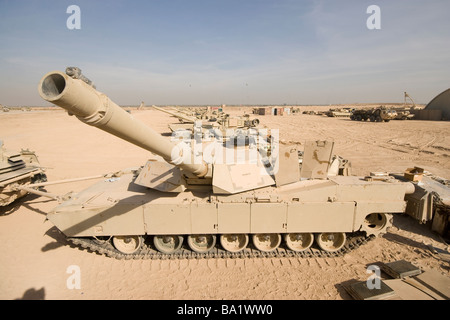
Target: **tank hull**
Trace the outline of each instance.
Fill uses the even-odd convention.
[[[359,231],[364,226],[366,217],[373,213],[403,213],[405,209],[404,196],[408,185],[400,182],[367,181],[363,178],[338,176],[325,180],[306,180],[281,187],[268,187],[232,195],[218,195],[208,191],[187,191],[175,194],[169,194],[134,184],[136,175],[130,172],[115,178],[102,181],[79,193],[70,200],[63,203],[48,214],[48,219],[68,237],[88,237],[130,235],[165,235],[226,234],[294,233],[343,232],[347,233]]]

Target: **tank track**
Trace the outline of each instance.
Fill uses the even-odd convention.
[[[311,247],[310,249],[300,252],[293,251],[281,245],[275,250],[271,252],[264,252],[254,248],[251,244],[245,249],[240,252],[235,253],[224,250],[218,244],[210,251],[206,253],[199,253],[192,251],[185,243],[180,250],[172,254],[165,254],[158,251],[146,240],[139,251],[133,254],[124,254],[120,252],[107,240],[101,241],[91,238],[66,238],[69,242],[75,246],[101,255],[105,255],[112,258],[129,260],[146,259],[160,260],[173,259],[193,259],[248,258],[273,258],[296,257],[304,258],[319,257],[340,257],[360,247],[376,237],[372,236],[367,237],[364,233],[358,232],[359,233],[348,234],[346,244],[339,250],[335,252],[330,252],[317,248]]]

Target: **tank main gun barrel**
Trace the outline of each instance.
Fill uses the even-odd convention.
[[[163,108],[157,107],[158,106],[153,106],[153,108],[162,112],[169,114],[182,120],[188,122],[195,123],[198,119],[194,117],[191,117],[187,115],[170,111]]]
[[[194,174],[199,177],[205,176],[208,170],[207,166],[202,160],[202,163],[194,163],[192,154],[183,154],[183,149],[178,147],[173,143],[166,139],[149,127],[136,119],[112,101],[104,94],[100,92],[85,82],[79,79],[74,79],[66,74],[58,71],[47,73],[40,81],[38,90],[41,97],[45,100],[67,110],[69,114],[74,115],[83,122],[96,127],[158,155],[168,162]]]

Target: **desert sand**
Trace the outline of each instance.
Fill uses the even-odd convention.
[[[422,225],[406,216],[396,215],[388,233],[351,252],[343,257],[333,258],[275,258],[180,260],[118,260],[69,246],[62,236],[45,217],[47,212],[57,205],[56,200],[30,195],[3,209],[0,219],[0,299],[192,299],[196,300],[223,299],[341,300],[352,299],[342,286],[350,280],[366,281],[370,275],[366,271],[368,266],[377,262],[389,262],[404,259],[425,270],[434,269],[450,277],[450,266],[431,250],[430,246],[448,251],[446,243],[426,225]],[[388,123],[369,123],[352,121],[348,119],[299,114],[282,116],[258,116],[262,127],[279,128],[281,139],[303,144],[305,140],[332,139],[335,143],[335,153],[352,161],[354,175],[366,175],[373,171],[402,172],[407,168],[417,166],[444,178],[450,179],[450,122],[412,121],[392,121]],[[0,138],[8,149],[28,148],[36,152],[42,166],[46,167],[46,173],[49,181],[90,176],[143,165],[150,154],[146,151],[81,122],[63,111],[36,111],[0,113]],[[130,111],[134,117],[150,125],[160,133],[168,132],[167,123],[178,121],[166,114],[148,108]],[[47,186],[46,191],[61,195],[74,191],[80,191],[96,181],[84,181],[75,183]],[[67,283],[71,275],[71,266],[80,267],[80,288],[70,288]],[[241,115],[245,110],[236,108],[228,112]]]

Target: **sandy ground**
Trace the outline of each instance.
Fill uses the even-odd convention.
[[[388,262],[404,259],[424,269],[435,269],[450,277],[449,263],[442,260],[430,250],[428,245],[447,250],[446,244],[425,225],[421,225],[406,216],[394,216],[394,226],[387,234],[340,258],[275,258],[199,260],[134,260],[130,261],[116,260],[68,246],[45,216],[58,203],[51,199],[30,195],[4,210],[0,218],[0,299],[231,299],[343,300],[351,298],[342,286],[350,280],[367,280],[370,275],[366,271],[368,266],[377,262]],[[361,123],[345,119],[301,114],[281,117],[271,116],[259,116],[262,126],[279,129],[281,138],[287,141],[298,141],[302,143],[306,140],[331,139],[335,141],[335,153],[351,160],[354,174],[365,175],[372,171],[403,172],[407,167],[418,166],[450,180],[450,122],[404,121],[392,121],[388,123]],[[30,148],[36,152],[42,165],[47,167],[48,181],[96,175],[142,165],[149,156],[148,152],[92,127],[86,125],[62,111],[33,111],[29,112],[0,113],[0,137],[8,149]],[[159,132],[168,132],[167,123],[176,121],[168,115],[149,109],[131,111],[135,117],[151,125]],[[62,195],[70,191],[79,191],[93,183],[93,180],[47,187],[47,191]],[[67,283],[72,279],[72,265],[80,268],[80,288],[69,289]],[[231,113],[241,113],[237,109]]]

